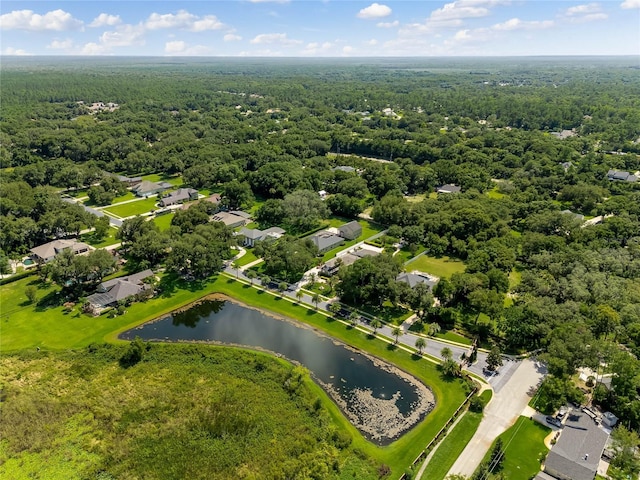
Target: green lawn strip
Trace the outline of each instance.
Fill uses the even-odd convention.
[[[452,341],[453,342],[460,343],[466,345],[472,345],[472,340],[466,337],[455,332],[449,331],[438,332],[438,333],[434,335],[435,338]]]
[[[104,209],[104,211],[122,218],[138,215],[149,212],[158,208],[156,204],[158,200],[156,197],[151,197],[110,207]]]
[[[512,269],[508,276],[509,280],[509,290],[511,291],[520,284],[522,276],[522,272],[519,268],[516,268]]]
[[[544,444],[544,439],[552,430],[525,416],[520,416],[515,424],[498,437],[502,439],[504,452],[504,459],[500,473],[510,480],[527,480],[535,476],[540,469],[541,463],[549,451]],[[489,461],[495,442],[485,456],[483,462]]]
[[[115,197],[111,203],[112,205],[115,204],[125,201],[132,200],[136,198],[137,198],[135,194],[129,191],[126,194],[118,197]]]
[[[241,257],[234,261],[236,265],[241,267],[246,265],[259,259],[258,258],[255,254],[254,255],[253,249],[246,248],[246,253]]]
[[[499,192],[499,186],[498,188],[497,186],[486,192],[486,194],[489,198],[496,199],[501,199],[505,197],[505,194]]]
[[[312,293],[317,293],[326,297],[330,298],[334,296],[335,292],[332,290],[330,285],[326,282],[315,282],[312,284],[305,284],[304,289],[308,292]]]
[[[401,260],[403,264],[427,249],[423,246],[419,246],[413,253],[406,247],[399,250],[394,256]]]
[[[155,216],[152,221],[156,224],[160,231],[165,231],[169,229],[171,225],[171,222],[175,214],[176,213],[172,213],[160,215],[161,216]]]
[[[437,258],[425,255],[423,255],[408,263],[404,268],[408,271],[417,270],[432,274],[441,278],[450,278],[455,273],[461,273],[465,271],[465,266],[463,262],[445,256]]]
[[[456,426],[449,432],[439,445],[428,464],[424,473],[423,478],[431,480],[443,480],[453,465],[475,433],[482,419],[483,414],[474,412],[468,410],[458,422]],[[490,400],[492,393],[489,389],[480,394],[487,403]]]
[[[109,227],[107,235],[103,239],[97,240],[92,232],[84,234],[80,236],[80,240],[96,248],[103,248],[118,243],[119,241],[115,236],[117,232],[117,229],[113,227]]]

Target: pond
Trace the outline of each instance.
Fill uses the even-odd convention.
[[[172,314],[123,333],[119,338],[132,340],[137,336],[145,340],[174,341],[203,341],[246,346],[270,351],[302,365],[310,371],[312,376],[328,393],[349,419],[369,440],[381,445],[387,445],[421,421],[434,408],[435,402],[432,392],[416,379],[394,367],[350,348],[317,331],[293,321],[278,318],[228,300],[207,300],[181,312]]]

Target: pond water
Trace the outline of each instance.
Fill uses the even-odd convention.
[[[412,377],[391,366],[351,349],[316,331],[293,322],[276,318],[257,310],[224,300],[207,300],[185,311],[167,316],[123,333],[119,338],[131,340],[138,336],[145,340],[176,341],[206,341],[247,346],[271,351],[306,367],[315,379],[330,395],[356,427],[370,440],[381,445],[388,444],[419,422],[434,407],[434,397],[429,389]]]

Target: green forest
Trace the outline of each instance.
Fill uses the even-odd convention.
[[[287,288],[313,266],[322,266],[329,255],[310,242],[310,234],[357,219],[366,231],[359,239],[384,250],[381,255],[341,266],[325,287],[345,304],[372,312],[397,325],[412,312],[420,318],[412,328],[426,333],[451,332],[506,354],[538,354],[550,371],[539,391],[537,408],[549,414],[568,401],[583,402],[586,396],[636,431],[640,426],[640,178],[640,81],[633,59],[540,59],[502,60],[392,59],[367,63],[343,60],[174,60],[13,61],[3,65],[0,95],[0,270],[5,274],[34,247],[58,238],[92,235],[94,241],[118,243],[122,267],[96,253],[86,257],[61,256],[37,269],[38,282],[57,285],[64,294],[35,299],[42,312],[68,301],[81,305],[102,279],[150,268],[164,272],[159,290],[175,278],[204,282],[221,271],[243,241],[234,228],[210,220],[218,211],[250,211],[252,228],[280,227],[287,233],[273,243],[264,242],[248,250],[258,264],[247,270],[247,277]],[[277,390],[297,413],[290,428],[304,428],[307,441],[287,452],[271,444],[263,430],[250,448],[267,461],[257,478],[281,478],[267,470],[286,456],[284,478],[339,478],[340,472],[362,467],[362,478],[376,477],[376,462],[339,444],[344,439],[322,418],[313,418],[308,399]],[[153,200],[136,201],[118,176],[149,178],[219,197],[219,204],[204,202],[172,212],[170,220],[149,222],[136,211],[156,213]],[[432,267],[440,279],[431,292],[396,280],[414,259]],[[71,373],[88,381],[96,363],[80,353],[51,353],[51,361],[66,363]],[[136,381],[131,370],[114,371],[115,348],[99,346],[96,353],[111,383]],[[203,435],[215,424],[212,410],[189,413]],[[104,435],[99,448],[130,432],[110,432],[106,419],[94,418]],[[578,382],[577,371],[586,366],[611,383]],[[153,347],[157,369],[165,361],[177,365],[180,357]],[[227,367],[232,382],[271,381],[267,378],[241,377],[233,365]],[[261,358],[271,375],[280,379],[288,368]],[[165,445],[135,445],[130,461]],[[193,356],[222,356],[234,363],[234,355],[198,348]],[[175,445],[184,425],[158,439]],[[142,412],[121,411],[132,423],[146,421]],[[238,412],[264,416],[265,428],[272,428],[270,407],[261,412]],[[108,219],[122,219],[118,232],[110,232]],[[226,458],[236,466],[249,461],[239,455]],[[83,207],[107,208],[99,218]],[[110,461],[116,463],[127,447],[121,445]],[[460,186],[458,193],[442,193],[446,185]],[[239,402],[238,391],[224,391],[231,401]],[[302,455],[309,459],[305,464],[306,471],[294,461]],[[195,379],[191,377],[175,377],[183,386]],[[115,107],[91,109],[97,101]],[[226,478],[222,472],[202,478]],[[352,465],[342,471],[333,463]],[[2,356],[5,362],[25,361]]]

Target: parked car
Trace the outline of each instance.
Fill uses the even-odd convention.
[[[552,416],[546,416],[546,422],[551,425],[558,427],[562,427],[562,422],[556,418]]]

